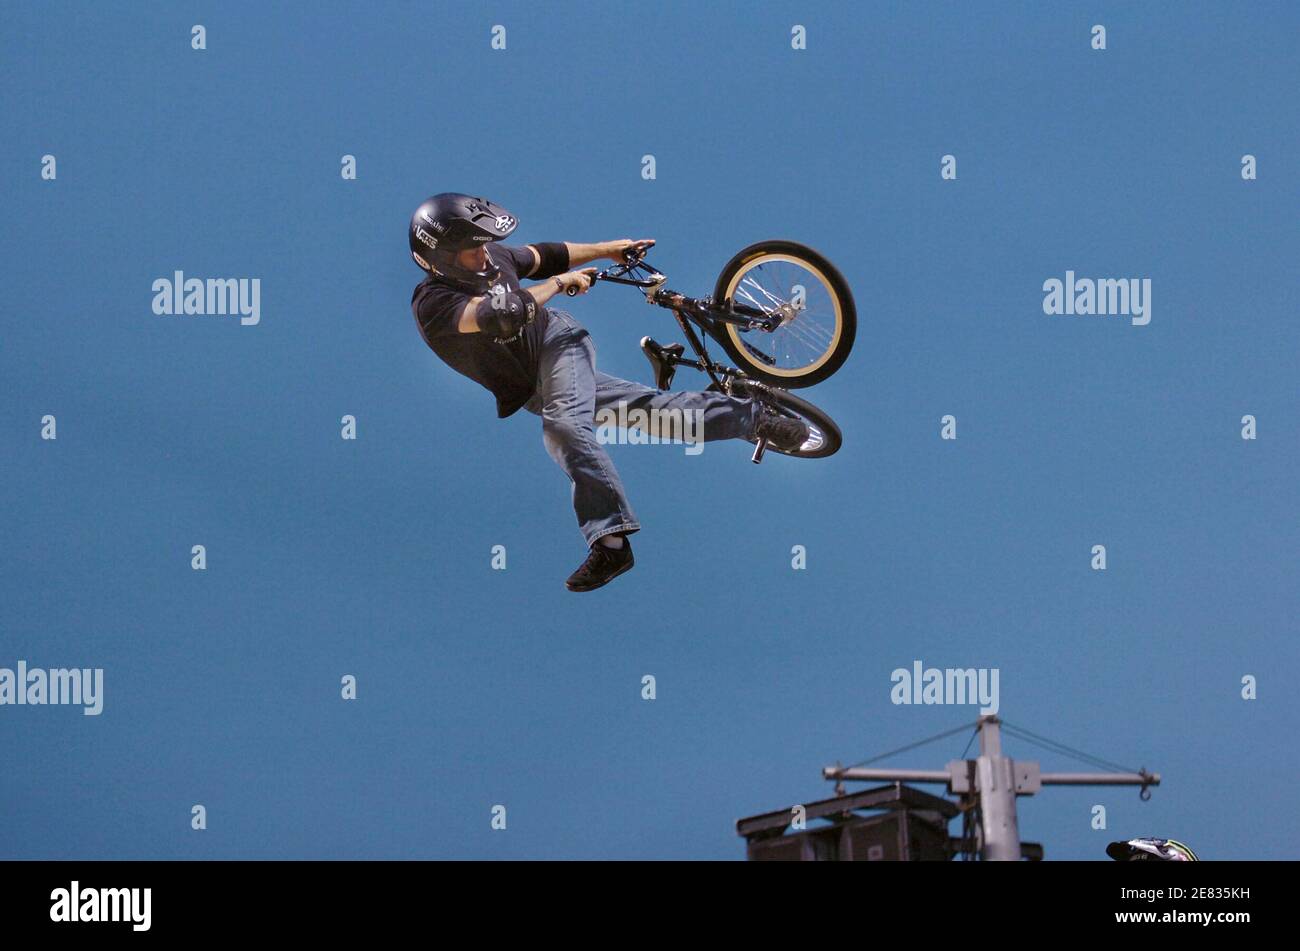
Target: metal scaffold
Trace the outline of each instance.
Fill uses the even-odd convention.
[[[1045,786],[1139,786],[1142,800],[1150,798],[1150,787],[1160,785],[1160,775],[1143,770],[1131,771],[1016,727],[991,714],[975,722],[854,765],[824,767],[822,778],[836,782],[836,797],[739,820],[736,831],[748,841],[750,858],[869,860],[875,858],[922,859],[959,857],[995,861],[1042,858],[1042,846],[1020,841],[1016,798],[1036,794]],[[980,741],[977,758],[952,760],[941,770],[871,768],[869,764],[973,728]],[[1106,768],[1108,772],[1042,772],[1037,761],[1014,759],[1003,752],[1002,735],[1004,728],[1009,735]],[[957,803],[916,790],[904,784],[944,785]],[[843,783],[861,781],[893,784],[854,794],[846,794]],[[947,837],[946,823],[959,814],[964,824],[960,838]],[[828,829],[804,831],[807,819],[826,818],[835,823]],[[885,811],[884,816],[864,820],[858,812],[872,809]],[[889,820],[887,836],[871,824]],[[792,825],[797,835],[784,835]]]

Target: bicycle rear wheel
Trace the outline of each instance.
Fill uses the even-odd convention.
[[[810,436],[798,450],[785,451],[768,444],[765,451],[803,458],[823,458],[834,454],[842,446],[842,434],[837,424],[820,408],[787,391],[763,386],[746,387],[743,381],[737,380],[732,383],[732,395],[741,396],[752,395],[764,402],[770,410],[786,416],[802,419],[810,428]],[[756,439],[749,439],[752,444]]]
[[[851,351],[856,331],[856,308],[847,283],[838,270],[818,252],[794,241],[774,240],[752,244],[736,254],[718,276],[713,297],[715,302],[731,301],[767,312],[785,314],[776,331],[746,330],[730,324],[721,327],[717,339],[748,376],[779,387],[796,388],[810,386],[827,378],[841,367]]]

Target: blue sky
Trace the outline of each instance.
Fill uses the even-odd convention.
[[[0,856],[26,858],[743,858],[736,818],[830,795],[821,766],[856,761],[976,719],[974,707],[892,705],[890,672],[900,666],[997,667],[1007,720],[1107,759],[1160,772],[1165,783],[1143,804],[1134,789],[1053,789],[1020,802],[1021,834],[1055,858],[1102,859],[1108,840],[1152,833],[1184,839],[1205,858],[1294,858],[1297,702],[1297,423],[1295,7],[1290,4],[892,5],[660,4],[653,15],[619,17],[590,4],[275,6],[179,4],[13,6],[0,45],[4,290],[0,665],[104,667],[105,712],[94,718],[65,707],[0,707]],[[614,447],[613,454],[642,522],[634,572],[585,597],[561,585],[584,554],[564,477],[544,453],[535,416],[496,420],[490,395],[440,364],[415,333],[404,224],[423,197],[446,189],[487,195],[520,217],[519,241],[656,237],[653,260],[680,290],[705,294],[734,250],[765,237],[806,241],[835,261],[853,286],[860,321],[854,354],[837,376],[805,394],[838,419],[846,444],[833,459],[749,462],[746,445]],[[644,381],[641,335],[674,340],[670,316],[608,285],[565,305],[593,334],[602,370]],[[191,276],[260,278],[262,322],[154,316],[151,283],[179,268]],[[1042,284],[1066,274],[1152,279],[1152,322],[1044,315]],[[936,769],[963,753],[964,735],[880,764]],[[1008,738],[1007,751],[1056,771],[1088,768]],[[339,700],[342,675],[358,677],[358,700]],[[190,570],[191,545],[207,546],[208,570]],[[1108,547],[1107,571],[1089,569],[1092,545]],[[338,438],[343,414],[358,418],[358,440]],[[189,829],[192,804],[207,807],[208,830]],[[793,23],[807,26],[808,50],[789,48]],[[1092,24],[1107,26],[1108,49],[1089,48]],[[944,414],[958,418],[958,440],[938,438]],[[492,805],[508,807],[506,831],[489,828]],[[43,415],[57,416],[58,440],[39,438]],[[1239,438],[1244,414],[1258,418],[1258,440]],[[57,156],[57,180],[40,179],[42,155]],[[508,570],[490,570],[490,550],[506,545]],[[940,180],[942,155],[956,156],[958,179]],[[1108,829],[1090,828],[1092,805],[1108,807]],[[790,570],[794,544],[807,547],[808,570]],[[207,50],[189,48],[194,23],[207,27]],[[1244,675],[1258,677],[1258,700],[1240,699]],[[495,23],[507,26],[507,50],[488,46]],[[1239,174],[1246,153],[1258,156],[1258,181]],[[343,154],[357,156],[357,180],[339,176]],[[639,699],[643,675],[657,678],[657,700]],[[656,155],[657,179],[640,178],[642,155]]]

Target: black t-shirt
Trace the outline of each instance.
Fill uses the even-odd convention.
[[[498,417],[504,418],[514,413],[530,399],[536,387],[540,346],[549,317],[545,308],[539,308],[535,319],[524,328],[518,339],[508,343],[496,343],[491,333],[460,333],[456,327],[464,305],[476,295],[453,288],[429,276],[415,288],[412,298],[412,309],[425,342],[449,366],[490,390],[496,396]],[[519,277],[542,279],[555,275],[546,272],[529,246],[512,247],[493,242],[487,249],[490,260],[500,268],[499,282],[509,291],[520,291]]]

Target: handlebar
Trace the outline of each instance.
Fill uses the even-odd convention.
[[[637,286],[647,286],[654,281],[648,283],[644,280],[628,279],[625,276],[634,271],[643,270],[653,278],[663,278],[662,274],[652,267],[643,263],[651,244],[634,244],[623,252],[623,263],[616,263],[603,270],[598,270],[592,277],[592,287],[597,280],[612,280]],[[569,285],[565,290],[566,296],[576,296],[579,292],[578,288]]]

